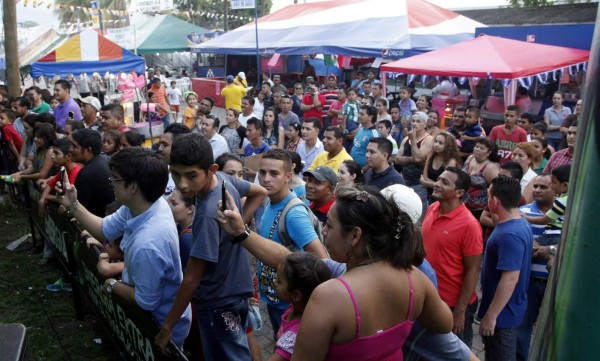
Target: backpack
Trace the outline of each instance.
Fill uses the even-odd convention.
[[[296,196],[297,197],[292,197],[284,207],[279,218],[277,226],[278,227],[277,232],[283,246],[291,250],[295,248],[294,244],[292,240],[288,234],[286,230],[286,217],[290,210],[294,207],[299,206],[303,206],[307,211],[314,229],[319,239],[324,247],[324,240],[322,232],[323,228],[321,223],[318,219],[310,209],[304,202],[303,200]],[[267,197],[267,206],[270,202]]]

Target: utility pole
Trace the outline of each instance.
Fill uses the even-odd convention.
[[[20,96],[20,76],[19,69],[18,48],[17,25],[17,19],[16,2],[13,0],[3,0],[3,18],[5,42],[6,74],[7,78],[8,92],[9,96]]]
[[[223,0],[224,9],[223,14],[224,12],[224,32],[227,32],[228,30],[228,9],[229,5],[227,0],[225,0],[224,2]]]

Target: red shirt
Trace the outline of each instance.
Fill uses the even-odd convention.
[[[70,184],[75,184],[76,177],[83,166],[80,164],[76,163],[73,168],[69,171],[70,170],[67,170],[67,174],[68,178]],[[60,179],[60,172],[59,172],[48,182],[48,186],[49,186],[51,190],[51,194],[55,194],[55,190],[54,189],[56,184]]]
[[[498,154],[500,158],[500,164],[503,165],[512,159],[512,151],[517,143],[527,142],[527,135],[526,131],[521,128],[516,126],[512,133],[508,134],[504,131],[505,127],[504,125],[498,125],[493,128],[491,132],[489,137],[491,141],[495,143],[498,149]]]
[[[428,261],[435,270],[438,280],[438,289],[440,297],[451,307],[456,307],[464,282],[465,272],[463,257],[481,255],[483,251],[482,229],[478,221],[462,202],[459,207],[444,215],[439,215],[440,203],[435,201],[428,209],[422,224],[423,239]],[[477,296],[474,291],[469,303],[475,302]]]
[[[310,202],[309,207],[310,209],[324,226],[325,223],[326,225],[328,213],[331,207],[335,201],[335,197],[331,197],[333,198],[331,200],[320,207],[319,208],[315,208],[315,206],[314,202]]]
[[[8,124],[1,128],[0,127],[2,134],[2,140],[6,142],[12,141],[16,148],[18,152],[20,152],[22,147],[23,141],[22,137],[20,135],[16,130],[12,124]]]
[[[543,171],[543,173],[550,173],[555,168],[562,165],[571,164],[573,157],[573,153],[571,148],[566,148],[558,151],[553,154],[550,158],[546,166]]]
[[[317,108],[312,108],[304,112],[304,118],[305,120],[309,118],[314,117],[320,120],[322,120],[322,110],[317,110]],[[307,105],[313,105],[314,101],[313,96],[309,94],[305,94],[303,98],[301,103]],[[315,94],[318,94],[318,99],[321,104],[321,108],[325,106],[326,99],[325,98],[322,94],[318,93]]]

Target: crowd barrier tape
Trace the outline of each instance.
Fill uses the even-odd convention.
[[[25,191],[31,214],[32,221],[44,239],[51,247],[57,260],[67,271],[75,283],[73,295],[76,310],[85,301],[98,317],[109,332],[110,336],[120,349],[120,356],[126,360],[165,361],[188,361],[184,354],[171,342],[167,349],[167,355],[163,354],[154,344],[154,337],[159,331],[159,327],[149,312],[117,296],[110,296],[102,292],[102,287],[105,279],[97,273],[98,250],[88,248],[81,236],[81,229],[76,221],[69,220],[58,212],[58,207],[54,204],[49,204],[46,215],[41,215],[38,211],[38,201],[40,197],[40,192],[32,182],[28,182]]]

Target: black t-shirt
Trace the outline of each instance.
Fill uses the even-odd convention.
[[[106,205],[114,201],[114,195],[112,187],[108,180],[111,174],[107,159],[100,155],[93,157],[80,171],[75,182],[75,186],[77,190],[78,200],[85,208],[93,214],[100,217],[104,217],[106,213],[105,209]]]

